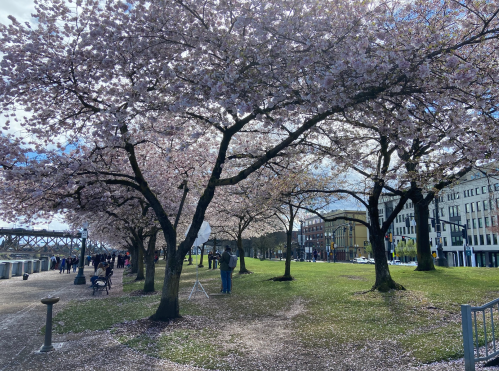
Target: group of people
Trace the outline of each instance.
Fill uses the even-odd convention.
[[[209,269],[212,269],[213,264],[213,269],[217,269],[218,262],[220,266],[221,279],[222,283],[221,292],[225,294],[230,294],[232,289],[232,278],[233,268],[229,267],[229,264],[231,256],[231,248],[227,245],[224,252],[221,255],[218,251],[214,252],[210,251],[208,254]]]
[[[61,275],[65,270],[69,275],[72,266],[74,272],[76,272],[79,263],[79,259],[75,256],[71,257],[61,257],[53,255],[50,259],[51,261],[51,269],[54,270],[59,269]]]

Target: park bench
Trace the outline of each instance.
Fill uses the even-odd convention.
[[[109,278],[107,277],[100,277],[98,278],[97,278],[92,286],[93,290],[93,294],[94,296],[97,291],[103,291],[105,290],[108,296],[108,292]]]

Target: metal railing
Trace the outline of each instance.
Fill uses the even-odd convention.
[[[465,366],[465,371],[475,371],[475,363],[479,361],[485,361],[491,359],[499,354],[499,350],[496,346],[496,340],[494,320],[494,309],[496,321],[499,315],[499,298],[479,307],[473,307],[469,305],[461,305],[462,325]]]

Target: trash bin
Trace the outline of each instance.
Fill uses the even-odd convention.
[[[28,273],[24,273],[23,276],[23,280],[28,280],[29,274]]]

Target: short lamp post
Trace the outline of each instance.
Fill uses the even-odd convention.
[[[83,226],[83,230],[81,233],[82,241],[82,245],[80,257],[79,262],[78,273],[74,280],[74,284],[77,285],[86,284],[86,282],[84,274],[84,262],[85,256],[86,240],[88,237],[88,233],[87,229],[88,227],[88,223],[84,223]]]

